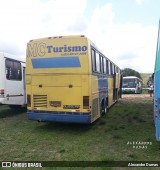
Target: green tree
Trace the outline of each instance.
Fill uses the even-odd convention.
[[[129,68],[126,68],[122,70],[122,75],[123,77],[128,76],[135,76],[141,79],[142,79],[142,78],[139,72],[138,72],[134,70]]]

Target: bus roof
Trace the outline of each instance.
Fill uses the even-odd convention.
[[[25,63],[25,57],[24,59],[21,57],[11,54],[3,52],[0,52],[0,57],[8,58],[19,61]]]
[[[30,40],[29,42],[42,40],[51,39],[57,39],[60,38],[58,39],[64,38],[62,39],[67,38],[82,38],[80,37],[85,38],[89,39],[84,35],[69,35],[65,36],[59,36],[47,37],[35,39]]]
[[[126,76],[122,78],[125,79],[137,79],[141,80],[141,79],[135,76]]]

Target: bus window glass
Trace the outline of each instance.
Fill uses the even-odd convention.
[[[106,73],[109,74],[109,62],[110,61],[106,60]]]
[[[109,73],[108,71],[109,75],[111,75],[110,62],[109,60],[108,63],[108,69]]]
[[[100,57],[98,53],[96,51],[96,71],[99,72],[100,72]]]
[[[118,67],[116,67],[116,73],[118,73]]]
[[[20,62],[8,59],[6,59],[6,78],[9,80],[18,80],[18,81],[22,80],[21,67],[21,63]]]
[[[110,75],[113,75],[113,71],[112,64],[110,61]]]
[[[95,71],[96,71],[96,67],[95,58],[95,51],[96,50],[92,49],[92,54],[91,52],[92,58],[92,70]]]
[[[134,79],[124,79],[123,81],[122,88],[135,88],[136,86],[136,80]]]
[[[114,76],[115,71],[115,67],[113,63],[112,65],[112,71],[113,69],[112,73]]]
[[[104,56],[103,59],[104,71],[103,71],[106,75],[106,58]]]
[[[100,54],[100,72],[103,73],[104,73],[104,67],[103,58]]]

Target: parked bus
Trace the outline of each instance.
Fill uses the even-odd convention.
[[[120,95],[120,77],[121,75],[120,68],[110,60],[85,36],[62,36],[58,37],[51,37],[33,40],[32,40],[27,44],[26,65],[26,80],[27,100],[27,104],[28,112],[27,110],[28,119],[32,120],[43,121],[62,122],[85,123],[91,123],[97,119],[103,114],[107,112],[107,109],[117,101]]]
[[[22,106],[26,104],[26,100],[25,81],[25,61],[20,60],[19,57],[6,53],[0,52],[0,104],[5,104],[10,106],[11,107],[18,106]]]
[[[157,43],[156,58],[155,64],[154,79],[154,115],[155,129],[156,133],[155,131],[156,139],[158,141],[160,141],[160,20],[159,22],[158,36]]]
[[[135,76],[125,76],[127,77],[123,77],[122,86],[122,93],[125,94],[138,94],[142,93],[142,80]]]

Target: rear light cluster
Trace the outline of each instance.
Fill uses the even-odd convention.
[[[0,89],[0,95],[4,95],[4,89]]]
[[[83,109],[89,109],[89,96],[83,96]]]
[[[28,95],[27,93],[27,107],[31,107],[31,95]]]

